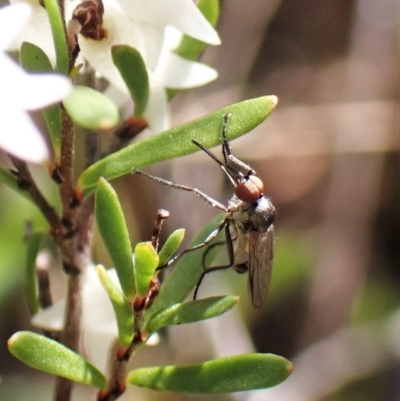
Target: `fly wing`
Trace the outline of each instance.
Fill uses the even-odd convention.
[[[262,233],[254,231],[248,233],[249,244],[249,270],[248,285],[254,307],[259,308],[263,303],[266,297],[268,290],[270,279],[273,260],[273,251],[275,236],[273,224],[271,225],[265,233]]]

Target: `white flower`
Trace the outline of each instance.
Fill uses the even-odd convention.
[[[130,20],[134,22],[138,26],[144,34],[144,46],[147,52],[152,52],[146,54],[150,68],[154,67],[162,48],[164,42],[165,26],[171,26],[183,33],[209,44],[216,45],[220,44],[220,40],[218,35],[201,13],[192,0],[165,0],[161,1],[157,0],[117,0],[117,1]]]
[[[82,292],[83,301],[82,308],[82,318],[81,322],[83,343],[88,360],[104,373],[106,373],[112,349],[117,340],[118,332],[116,320],[110,299],[102,286],[93,266],[89,266],[86,270]],[[61,331],[63,327],[65,311],[65,299],[45,309],[34,315],[31,321],[32,325],[41,329],[50,330]],[[120,288],[120,285],[114,268],[107,271],[114,283]]]
[[[148,69],[150,84],[150,93],[149,102],[144,116],[147,120],[151,129],[155,132],[162,131],[169,127],[168,103],[165,88],[184,89],[203,85],[213,80],[217,77],[216,71],[202,64],[185,60],[173,53],[169,45],[169,41],[166,37],[166,27],[173,27],[183,33],[210,44],[219,44],[220,40],[216,32],[201,13],[192,0],[103,0],[104,7],[103,26],[107,35],[101,40],[94,40],[77,35],[82,56],[103,76],[122,93],[122,97],[127,97],[128,91],[117,69],[112,62],[111,47],[115,45],[128,45],[137,49],[141,54]],[[45,10],[38,4],[37,0],[9,0],[14,3],[19,2],[35,3],[34,14],[29,23],[29,30],[19,37],[20,41],[25,40],[35,44],[42,48],[54,63],[54,47],[51,40],[50,27]],[[66,1],[66,9],[67,21],[72,13],[72,6],[76,5],[77,1]],[[43,43],[47,36],[47,43]]]
[[[118,70],[113,63],[111,55],[111,46],[123,44],[136,48],[141,54],[148,69],[150,88],[149,101],[144,115],[153,131],[157,132],[167,129],[169,125],[168,103],[165,88],[184,89],[203,85],[215,79],[217,75],[215,70],[203,64],[186,60],[173,53],[169,45],[169,37],[164,39],[165,25],[170,24],[182,29],[200,39],[218,43],[218,36],[191,0],[163,0],[163,6],[158,8],[165,11],[163,21],[158,11],[154,11],[161,2],[145,1],[146,7],[142,7],[143,1],[133,0],[126,4],[120,0],[126,7],[136,10],[137,14],[130,12],[131,18],[127,17],[125,13],[114,0],[104,0],[105,10],[103,18],[103,26],[107,33],[106,37],[101,40],[95,40],[79,36],[79,43],[82,53],[92,66],[121,92],[127,94],[128,90]],[[143,21],[150,17],[149,10],[154,10],[153,22],[147,24]],[[189,3],[191,7],[184,7],[176,11],[177,3]],[[182,14],[185,18],[172,18],[176,14]],[[158,43],[164,44],[160,55]],[[189,28],[187,21],[194,21],[193,26]],[[161,25],[158,28],[154,24],[154,20]],[[133,25],[132,21],[135,16],[137,20]]]
[[[9,0],[11,5],[29,5],[32,11],[29,17],[26,21],[23,27],[9,44],[8,50],[18,50],[23,42],[30,42],[41,48],[49,58],[53,65],[55,65],[56,55],[51,30],[50,24],[47,12],[44,7],[40,5],[38,0]]]
[[[4,53],[30,16],[32,10],[27,4],[6,6],[0,9],[0,119],[0,147],[11,154],[27,161],[34,162],[43,162],[49,158],[48,148],[43,137],[31,120],[26,112],[39,109],[61,100],[69,94],[71,86],[67,78],[50,74],[29,74],[24,71]]]

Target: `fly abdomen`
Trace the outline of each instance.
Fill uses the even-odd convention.
[[[247,263],[235,264],[234,263],[233,268],[237,273],[242,274],[247,273],[248,271],[248,263],[246,262]]]

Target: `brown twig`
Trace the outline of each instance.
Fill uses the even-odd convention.
[[[93,221],[93,198],[90,198],[80,206],[74,216],[72,223],[76,224],[79,221],[77,228],[77,232],[74,237],[65,240],[64,255],[68,257],[72,257],[71,262],[67,269],[63,267],[68,273],[68,283],[66,309],[64,328],[62,339],[63,344],[74,351],[78,351],[81,328],[82,296],[83,274],[90,261],[90,257],[91,233]],[[72,390],[73,382],[63,378],[58,378],[56,382],[56,401],[68,401]]]
[[[49,268],[51,255],[50,256],[48,251],[44,250],[39,253],[36,259],[36,272],[38,292],[38,296],[39,304],[42,309],[50,307],[53,303],[52,298],[50,291]]]
[[[140,346],[144,344],[145,340],[141,331],[141,318],[143,311],[143,310],[135,312],[134,321],[134,333],[133,340],[127,349],[120,348],[118,349],[111,369],[110,378],[107,388],[107,390],[99,392],[98,397],[98,401],[113,401],[119,398],[126,390],[126,367],[134,351]]]
[[[157,216],[153,230],[151,242],[153,247],[156,251],[158,251],[159,239],[161,231],[162,226],[165,219],[169,217],[169,213],[168,211],[163,209],[159,209],[157,212]]]
[[[19,187],[27,192],[44,216],[51,227],[51,232],[57,244],[60,244],[62,239],[62,227],[61,220],[55,210],[47,201],[38,188],[29,170],[26,162],[10,154],[9,157],[16,169],[13,173],[17,176]]]

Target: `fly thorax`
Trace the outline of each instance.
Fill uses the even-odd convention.
[[[271,225],[272,225],[275,218],[275,209],[269,198],[263,196],[254,203],[248,203],[241,201],[234,197],[230,200],[228,210],[235,225],[238,230],[243,233],[250,231],[255,231],[261,233],[266,232]]]
[[[233,222],[237,230],[242,233],[247,233],[247,227],[249,220],[249,215],[248,208],[249,204],[244,202],[240,200],[234,195],[229,202],[228,212],[228,216]]]

